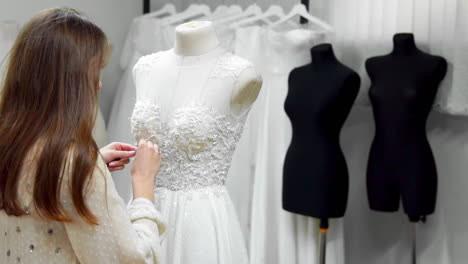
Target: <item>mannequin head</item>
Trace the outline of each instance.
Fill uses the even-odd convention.
[[[209,51],[219,46],[219,41],[216,35],[212,22],[208,21],[192,21],[180,25],[176,27],[175,31],[175,41],[174,52],[179,55],[188,56],[195,56],[200,55]]]
[[[412,52],[416,50],[417,50],[416,43],[415,45],[414,35],[411,33],[398,33],[394,35],[393,40],[394,46],[393,53],[398,53],[396,54],[403,53],[401,54],[408,53]]]
[[[61,175],[67,160],[73,159],[71,196],[75,207],[80,216],[89,223],[97,225],[97,220],[85,203],[84,192],[88,180],[92,175],[97,161],[98,149],[92,135],[92,131],[97,112],[100,73],[107,60],[110,49],[107,37],[101,29],[88,19],[72,9],[50,9],[42,12],[25,25],[15,42],[11,52],[0,103],[0,158],[0,209],[11,215],[20,216],[26,213],[16,201],[21,167],[30,154],[37,161],[34,178],[33,204],[37,212],[45,218],[57,221],[71,221],[62,209],[59,199]]]
[[[314,65],[330,63],[337,62],[337,60],[333,51],[332,45],[328,43],[323,43],[325,44],[320,44],[315,46],[311,49],[312,63]]]

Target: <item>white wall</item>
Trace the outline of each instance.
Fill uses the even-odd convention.
[[[43,0],[0,0],[0,21],[11,20],[18,22],[22,25],[37,13],[44,9],[54,7],[70,7],[83,12],[100,26],[108,36],[113,46],[113,53],[109,64],[103,73],[103,88],[101,92],[100,103],[103,114],[105,118],[108,116],[112,102],[113,97],[121,74],[121,70],[118,62],[124,40],[133,17],[140,15],[142,11],[142,0]]]

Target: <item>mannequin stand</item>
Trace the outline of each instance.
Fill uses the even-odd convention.
[[[420,217],[419,221],[412,221],[412,226],[412,264],[417,264],[417,234],[418,224],[419,222],[420,221],[424,224],[426,221],[426,216],[422,216]]]
[[[322,219],[320,219],[320,262],[318,263],[322,264],[326,264],[326,251],[327,237],[327,233],[329,225],[328,219],[326,218]]]
[[[412,237],[413,235],[412,242],[412,264],[416,264],[416,237],[417,227],[417,223],[413,223],[413,228]]]

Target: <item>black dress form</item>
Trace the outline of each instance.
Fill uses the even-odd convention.
[[[404,209],[412,222],[417,222],[435,210],[437,183],[437,173],[433,154],[426,135],[426,122],[431,109],[440,83],[447,71],[447,64],[444,58],[427,54],[417,48],[412,34],[404,33],[394,35],[394,49],[389,55],[370,58],[366,62],[366,68],[371,80],[369,94],[373,108],[376,130],[370,153],[367,174],[367,186],[370,209],[389,212],[398,210],[401,196]]]
[[[283,172],[283,208],[288,211],[325,220],[329,218],[342,217],[346,211],[348,192],[348,172],[346,162],[339,143],[340,130],[348,115],[359,90],[360,80],[358,74],[338,61],[335,56],[331,44],[322,44],[311,48],[312,63],[295,69],[289,74],[289,88],[284,107],[286,112],[292,123],[292,140],[286,155]]]

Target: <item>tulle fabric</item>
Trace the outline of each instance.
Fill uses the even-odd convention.
[[[172,191],[162,188],[156,190],[155,194],[157,202],[155,207],[168,219],[169,227],[163,249],[163,258],[161,263],[181,264],[192,263],[215,264],[240,264],[245,263],[247,254],[245,247],[244,241],[234,208],[227,192],[225,188],[220,186],[203,189],[184,191]],[[206,245],[213,245],[213,247],[206,247]]]

